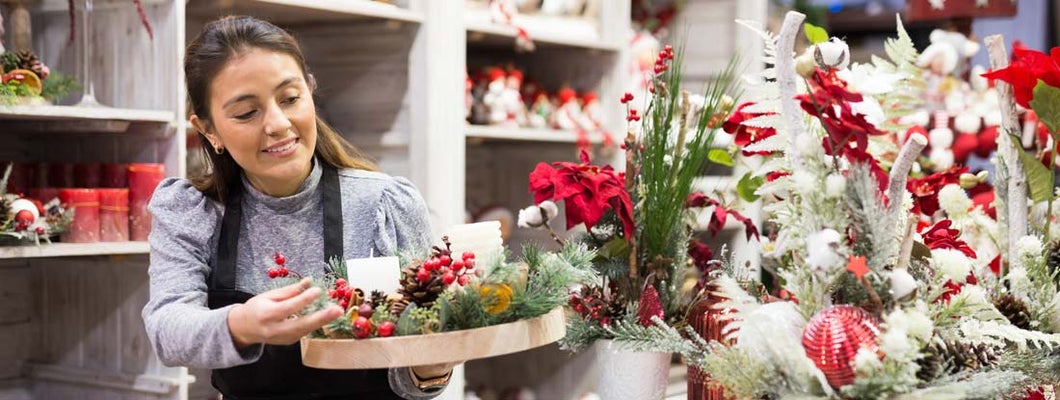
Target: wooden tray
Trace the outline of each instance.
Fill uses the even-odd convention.
[[[325,369],[374,369],[458,362],[491,357],[527,350],[557,341],[566,335],[563,308],[557,308],[544,315],[527,320],[473,329],[432,334],[368,339],[331,339],[301,338],[302,363],[309,367]]]

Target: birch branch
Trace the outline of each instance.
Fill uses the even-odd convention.
[[[901,244],[899,256],[894,269],[908,269],[911,262],[911,254],[914,242],[914,236],[916,229],[918,217],[914,214],[910,213],[907,217],[906,231],[903,237]]]
[[[775,69],[781,97],[781,110],[787,121],[788,129],[791,142],[788,154],[792,159],[794,168],[799,168],[801,163],[797,149],[797,144],[806,129],[803,117],[803,112],[795,98],[798,78],[794,65],[795,41],[805,18],[804,14],[794,11],[789,11],[786,15],[779,35],[777,48]]]
[[[906,184],[908,175],[913,163],[921,152],[927,145],[927,140],[921,135],[914,134],[910,136],[899,152],[896,160],[890,172],[889,181],[889,185],[887,189],[887,197],[889,200],[889,212],[894,213],[898,210],[903,200],[903,194],[906,189]]]
[[[1025,176],[1017,151],[1021,151],[1012,143],[1011,135],[1020,132],[1015,103],[1011,86],[999,80],[995,82],[1001,99],[1000,104],[1003,118],[1002,133],[998,138],[998,162],[1004,162],[1009,176],[1007,194],[997,193],[1007,197],[1004,201],[1008,218],[1008,235],[1007,248],[1002,249],[1002,253],[1007,255],[1010,269],[1020,266],[1021,260],[1015,256],[1013,243],[1026,234],[1027,230],[1027,203],[1026,199],[1027,187]],[[991,67],[994,71],[1007,67],[1009,63],[1007,50],[1002,35],[992,35],[985,38],[990,60]]]

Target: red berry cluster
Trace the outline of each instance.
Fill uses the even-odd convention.
[[[287,277],[291,274],[291,270],[287,269],[285,265],[286,259],[284,255],[278,252],[275,252],[274,257],[274,261],[277,267],[268,269],[267,271],[269,278]]]
[[[655,74],[660,74],[668,69],[667,61],[674,59],[673,49],[671,45],[666,45],[659,53],[655,63],[654,70]]]
[[[356,289],[349,285],[345,279],[339,277],[334,283],[334,288],[328,291],[329,298],[336,300],[341,307],[345,310],[349,307],[351,299]]]
[[[570,295],[569,304],[572,310],[579,314],[584,319],[588,319],[596,322],[605,327],[610,325],[614,316],[611,308],[604,299],[600,288],[595,287],[591,288],[587,287],[583,287],[581,291]]]
[[[363,339],[371,337],[374,333],[376,337],[388,337],[392,336],[396,327],[394,322],[388,320],[380,323],[376,326],[373,325],[371,319],[362,315],[359,315],[352,321],[351,328],[355,337],[359,339]]]
[[[441,250],[426,260],[416,274],[416,276],[420,283],[425,284],[429,282],[436,276],[441,276],[442,282],[446,285],[450,285],[455,282],[462,286],[466,285],[475,272],[474,268],[475,260],[474,252],[466,251],[462,253],[460,259],[452,259],[450,250]]]
[[[631,93],[627,92],[626,92],[620,100],[621,104],[626,104],[633,100],[635,98],[634,97]]]
[[[627,121],[632,122],[636,121],[640,121],[641,117],[638,115],[638,111],[635,109],[630,109],[628,114],[627,117]]]

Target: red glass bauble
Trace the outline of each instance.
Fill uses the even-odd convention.
[[[853,382],[855,378],[854,361],[857,352],[864,347],[876,353],[880,353],[876,340],[880,333],[878,319],[860,307],[848,305],[839,305],[827,309],[814,316],[808,323],[803,335],[802,343],[806,354],[823,373],[831,386],[836,389]]]

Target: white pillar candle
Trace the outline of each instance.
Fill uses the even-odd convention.
[[[481,266],[483,262],[487,263],[494,258],[503,256],[503,240],[501,234],[501,225],[499,221],[486,221],[477,223],[457,225],[450,228],[447,234],[450,244],[450,250],[458,257],[465,251],[470,251],[474,253]]]
[[[346,260],[347,274],[346,278],[350,286],[361,289],[368,297],[372,291],[377,290],[390,294],[396,293],[400,283],[400,265],[398,257],[394,256],[387,257],[374,257]]]

